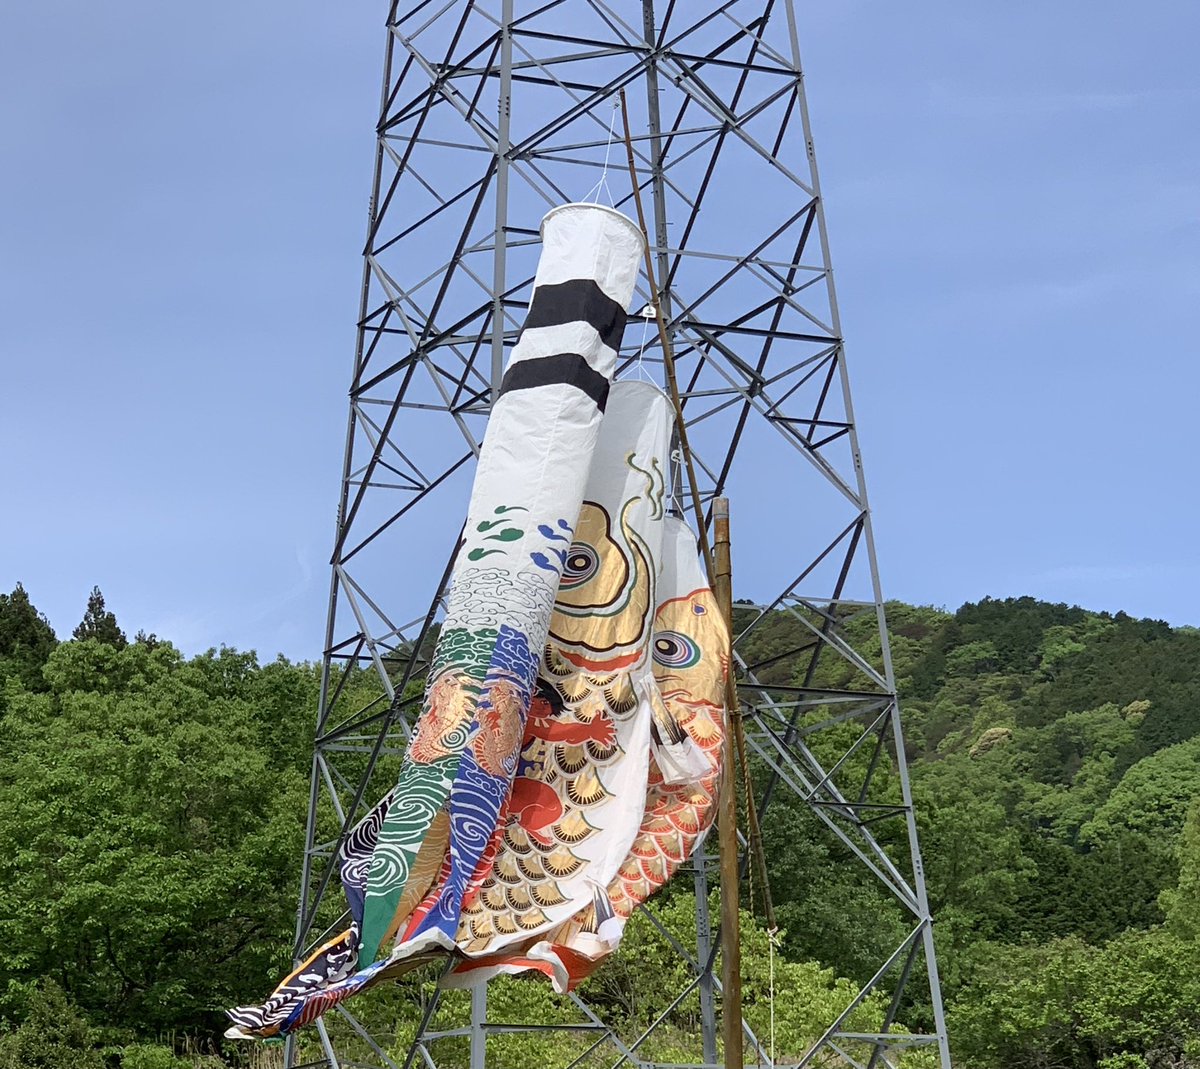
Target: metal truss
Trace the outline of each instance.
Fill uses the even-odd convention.
[[[673,346],[705,506],[723,493],[734,505],[735,595],[754,595],[734,649],[764,822],[783,792],[793,792],[908,917],[908,934],[807,1053],[788,1052],[787,1065],[897,1066],[913,1046],[933,1049],[921,1064],[950,1064],[867,496],[858,446],[799,54],[794,0],[393,0],[387,18],[385,64],[344,466],[339,505],[296,945],[297,957],[343,920],[334,858],[347,831],[393,783],[414,714],[494,386],[519,329],[536,265],[539,221],[549,208],[571,200],[601,200],[633,214],[615,101],[623,89],[629,101],[637,178],[651,218],[655,280],[641,279],[617,375],[662,377],[662,351],[638,310],[657,289]],[[404,1041],[352,1003],[319,1029],[318,1065],[438,1065],[441,1040],[470,1037],[472,1069],[483,1066],[488,1039],[537,1026],[488,1021],[485,996],[474,997],[469,1020],[442,1027],[434,994],[417,1037]],[[702,855],[694,868],[700,915],[694,949],[658,927],[692,969],[688,990],[664,996],[662,1018],[698,991],[702,1020],[694,1064],[716,1064],[714,945],[705,907],[707,866]],[[648,1065],[647,1035],[621,1036],[588,1003],[586,986],[573,1007],[590,1043],[574,1064]],[[805,641],[752,663],[745,651],[785,615]],[[916,988],[935,1025],[922,1035],[901,1029],[903,994]],[[866,1031],[851,1031],[866,1005],[886,1007]],[[769,1054],[747,1026],[747,1050],[763,1065]],[[784,657],[804,669],[782,680],[772,670]],[[288,1065],[301,1064],[300,1044],[289,1042]]]

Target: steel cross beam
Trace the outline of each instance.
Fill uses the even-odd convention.
[[[345,920],[334,860],[350,828],[392,787],[416,713],[493,389],[518,332],[538,256],[537,224],[548,209],[564,201],[595,199],[632,212],[633,192],[613,135],[617,94],[630,99],[636,179],[650,212],[654,278],[640,279],[617,374],[662,376],[658,337],[636,313],[657,294],[673,345],[704,506],[723,493],[734,503],[735,592],[752,589],[762,607],[739,606],[736,660],[765,825],[782,797],[798,798],[841,847],[892,896],[908,919],[907,935],[805,1052],[788,1052],[787,1064],[886,1067],[906,1047],[930,1045],[946,1069],[950,1061],[864,474],[860,457],[802,71],[795,0],[393,0],[387,12],[384,66],[340,493],[295,945],[297,959]],[[431,988],[417,1032],[403,1036],[369,1004],[343,1006],[313,1037],[288,1040],[287,1065],[437,1067],[443,1043],[472,1038],[472,1069],[485,1064],[487,1039],[538,1030],[527,1022],[490,1022],[481,999],[460,1020],[442,1023],[445,999]],[[650,910],[649,922],[683,961],[691,979],[682,991],[665,993],[658,1019],[636,1035],[620,1035],[583,989],[568,1004],[581,1045],[572,1065],[650,1066],[655,1031],[691,998],[704,1016],[692,1064],[713,1063],[714,941],[703,917],[693,952]],[[919,984],[934,1024],[921,1034],[901,1029],[906,988]],[[801,638],[766,656],[751,653],[757,640],[784,619]],[[850,1029],[872,997],[886,1009],[862,1031]],[[760,1065],[769,1053],[747,1025],[746,1042]],[[703,858],[689,872],[703,897],[707,874]],[[802,669],[784,678],[780,666],[798,659]]]

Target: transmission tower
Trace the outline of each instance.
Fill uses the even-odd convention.
[[[340,922],[341,896],[333,860],[345,834],[392,784],[419,703],[426,658],[494,389],[528,303],[542,215],[565,201],[595,199],[634,214],[616,100],[627,94],[637,178],[647,208],[656,279],[640,281],[617,376],[662,372],[658,338],[636,314],[657,289],[673,345],[704,504],[724,493],[734,502],[735,596],[752,590],[761,605],[740,607],[735,659],[765,825],[785,791],[802,798],[847,861],[884,889],[905,921],[903,936],[856,997],[794,1065],[894,1066],[908,1048],[930,1047],[943,1069],[950,1063],[863,469],[861,465],[799,54],[794,0],[393,0],[387,17],[384,73],[332,576],[296,945],[297,958]],[[319,1065],[438,1065],[439,1037],[470,1039],[471,1069],[484,1066],[489,1041],[522,1023],[490,1021],[482,992],[461,1027],[437,1028],[438,995],[428,996],[423,1029],[408,1046],[352,1000],[319,1029]],[[674,945],[694,977],[680,998],[698,996],[701,1021],[695,1064],[717,1062],[712,935],[704,902],[708,866],[703,853],[694,866],[699,912],[696,945]],[[588,1004],[586,986],[573,1005],[609,1064],[647,1065],[646,1034],[618,1036]],[[804,641],[756,662],[745,653],[756,635],[787,617]],[[897,1024],[915,1000],[934,1025],[920,1034]],[[783,659],[801,658],[801,673],[781,680],[772,669]],[[746,1027],[749,1057],[767,1062],[767,1046]],[[882,1007],[869,1027],[851,1030],[866,1006]],[[289,1040],[288,1065],[301,1065],[300,1043]]]

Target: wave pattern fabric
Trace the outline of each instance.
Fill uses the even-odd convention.
[[[433,945],[451,949],[465,892],[487,864],[487,848],[513,778],[555,596],[576,525],[642,251],[641,232],[619,212],[593,205],[565,205],[550,212],[542,223],[543,248],[526,323],[508,364],[486,431],[423,710],[398,783],[376,839],[365,888],[359,966],[364,967],[380,956],[415,954]],[[412,914],[413,901],[427,897],[416,862],[430,830],[442,812],[449,816],[445,878],[439,882],[437,899]]]
[[[228,1038],[272,1037],[282,1030],[291,1015],[314,991],[334,985],[353,973],[358,944],[358,928],[352,927],[318,947],[305,961],[282,981],[265,1003],[259,1006],[242,1006],[227,1012],[234,1026],[226,1033]]]

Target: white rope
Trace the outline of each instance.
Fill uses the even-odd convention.
[[[616,118],[620,105],[619,101],[614,103],[613,108],[601,177],[598,181],[589,191],[585,200],[591,199],[591,203],[598,204],[601,192],[606,192],[610,206],[615,207],[613,195],[607,180],[612,143],[614,139]]]
[[[773,927],[768,933],[769,957],[769,1007],[770,1019],[769,1032],[770,1062],[773,1067],[776,1062],[776,1035],[775,1012],[775,996],[774,953],[778,929]]]
[[[638,377],[654,385],[659,385],[649,370],[645,368],[644,356],[650,320],[654,317],[653,306],[647,305],[640,314],[643,320],[643,331],[637,357],[636,372]]]

